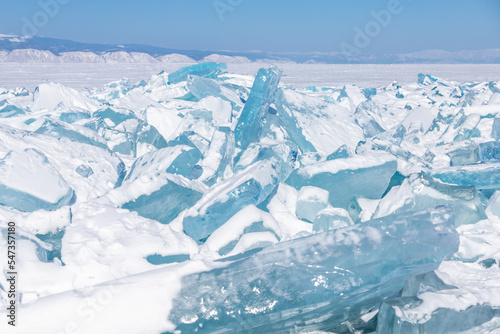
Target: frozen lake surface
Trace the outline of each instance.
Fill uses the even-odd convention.
[[[402,84],[415,83],[419,73],[426,73],[443,79],[461,82],[470,81],[484,82],[500,80],[500,64],[485,65],[457,64],[409,64],[399,65],[355,64],[351,65],[339,64],[277,64],[283,71],[282,82],[299,89],[311,86],[339,86],[347,84],[355,84],[361,87],[379,87],[390,83],[395,80]],[[39,83],[56,82],[77,89],[100,87],[109,82],[121,79],[123,77],[129,78],[131,82],[146,80],[152,75],[162,71],[171,72],[190,64],[164,64],[158,63],[142,64],[51,64],[0,63],[0,86],[9,89],[23,86],[32,91]],[[256,63],[248,64],[228,64],[228,72],[254,76],[260,67],[268,67],[270,64]]]

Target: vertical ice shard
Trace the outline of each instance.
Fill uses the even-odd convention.
[[[497,140],[500,140],[500,117],[496,117],[494,120],[492,128],[491,137]]]
[[[272,65],[269,69],[260,69],[255,79],[252,89],[239,118],[235,130],[235,134],[236,146],[240,148],[245,149],[250,143],[259,141],[262,124],[262,120],[270,105],[274,100],[276,91],[283,71]]]
[[[225,178],[226,172],[229,176],[232,172],[232,159],[235,151],[234,134],[229,127],[219,127],[214,133],[211,139],[210,145],[205,158],[201,161],[200,166],[202,173],[199,180],[210,186],[219,181]]]
[[[415,210],[421,210],[433,207],[437,205],[445,205],[449,206],[453,209],[457,226],[464,224],[472,224],[486,218],[486,216],[477,191],[473,186],[460,186],[442,183],[425,174],[413,174],[404,181],[401,186],[392,188],[380,202],[374,214],[374,218],[385,216],[394,213],[411,212]]]
[[[183,225],[185,233],[198,242],[203,242],[209,235],[223,224],[236,213],[248,205],[257,205],[266,199],[277,186],[279,182],[280,167],[276,158],[257,162],[224,181],[218,183],[210,188],[197,203],[188,210],[184,218]]]
[[[298,145],[302,152],[315,152],[316,150],[314,146],[308,141],[304,135],[303,130],[299,124],[297,118],[294,114],[293,110],[295,106],[294,106],[287,102],[285,93],[282,89],[278,89],[276,95],[276,99],[275,103],[277,111],[277,115],[285,128],[287,133],[290,137],[290,139]]]
[[[356,122],[363,130],[364,135],[366,138],[370,138],[376,135],[385,131],[385,129],[373,118],[373,113],[379,113],[377,105],[370,100],[358,104],[354,114],[356,118]]]
[[[227,69],[227,65],[223,63],[219,64],[211,62],[207,62],[184,67],[168,75],[168,84],[172,85],[178,83],[182,81],[186,81],[189,75],[193,75],[210,78],[214,78],[223,71]]]
[[[188,276],[183,279],[181,291],[174,300],[169,319],[179,331],[205,333],[261,333],[292,332],[319,330],[347,331],[346,322],[357,330],[363,330],[366,323],[360,318],[377,309],[381,300],[401,290],[405,278],[424,273],[435,269],[446,255],[458,250],[458,235],[454,229],[453,216],[446,208],[439,208],[417,213],[391,216],[361,224],[317,234],[268,247],[257,253],[251,252],[225,259],[226,267]]]

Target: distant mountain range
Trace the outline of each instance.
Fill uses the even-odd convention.
[[[252,52],[210,51],[170,49],[145,45],[133,44],[118,45],[85,43],[44,37],[35,37],[7,35],[0,35],[0,62],[40,63],[153,63],[157,62],[170,63],[189,63],[209,61],[232,63],[264,62],[283,63],[300,63],[359,64],[363,63],[375,64],[429,63],[500,64],[500,49],[494,49],[452,52],[440,50],[428,50],[405,54],[365,54],[361,53],[352,55],[340,52],[324,53],[276,53],[256,51]]]

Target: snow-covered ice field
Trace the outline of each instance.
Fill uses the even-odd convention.
[[[396,65],[348,65],[342,64],[334,65],[312,64],[278,64],[284,71],[282,82],[299,89],[309,86],[339,86],[347,84],[355,84],[361,87],[377,87],[389,84],[395,80],[403,84],[414,83],[419,73],[430,73],[441,78],[460,82],[471,81],[481,82],[499,80],[500,76],[500,64],[483,65],[459,64],[418,64]],[[39,83],[56,82],[77,89],[100,87],[106,83],[126,77],[132,82],[137,82],[162,71],[171,72],[190,64],[52,64],[8,63],[0,63],[0,87],[10,88],[25,87],[32,91]],[[252,64],[228,64],[228,70],[233,73],[255,76],[259,68],[269,66],[269,64],[250,63]]]
[[[183,68],[179,65],[0,64],[0,269],[0,333],[160,334],[165,333],[305,333],[316,331],[339,333],[500,333],[500,65],[281,65],[277,67],[259,64],[231,65],[205,63]],[[15,264],[8,264],[9,231],[15,238]],[[8,325],[13,300],[16,328]]]

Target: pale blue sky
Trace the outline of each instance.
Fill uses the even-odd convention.
[[[460,50],[473,50],[491,48],[500,48],[500,0],[399,0],[380,1],[375,0],[142,0],[3,0],[0,18],[0,33],[21,34],[35,30],[38,35],[87,42],[122,44],[134,43],[181,49],[246,51],[255,50],[279,52],[330,52],[341,51],[342,45],[361,46],[364,53],[403,53],[429,49]],[[391,4],[395,9],[388,20],[377,23],[373,13],[390,10]],[[356,35],[367,30],[372,35],[364,39]]]

